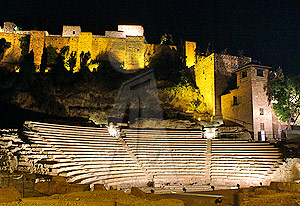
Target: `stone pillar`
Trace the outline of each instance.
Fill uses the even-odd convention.
[[[209,127],[204,127],[204,137],[208,139],[212,139],[216,137],[216,132],[217,128],[213,126],[207,126]]]
[[[207,139],[206,142],[206,165],[205,180],[205,184],[210,184],[211,182],[211,167],[212,151],[212,139]]]

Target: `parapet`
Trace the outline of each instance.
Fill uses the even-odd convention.
[[[118,31],[121,32],[125,32],[125,35],[128,36],[144,36],[144,30],[142,26],[138,25],[118,25]]]
[[[105,37],[116,38],[126,38],[126,33],[122,31],[105,31]]]
[[[4,32],[11,33],[13,33],[15,30],[16,26],[17,25],[12,22],[4,22],[4,29],[3,27]]]
[[[81,27],[79,26],[72,26],[64,25],[63,28],[62,37],[79,37],[79,33],[81,32]]]

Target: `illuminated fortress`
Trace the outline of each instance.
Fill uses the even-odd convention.
[[[30,44],[29,51],[34,51],[34,62],[37,67],[41,64],[41,58],[44,47],[51,46],[57,49],[58,51],[65,46],[69,46],[70,52],[76,52],[77,56],[77,60],[76,67],[79,67],[80,60],[79,55],[83,52],[90,52],[92,60],[93,59],[99,58],[103,60],[108,60],[108,58],[113,58],[113,60],[119,62],[125,70],[144,68],[144,54],[147,49],[147,44],[145,44],[144,31],[142,26],[122,25],[118,25],[118,31],[106,31],[104,35],[95,35],[90,32],[81,32],[80,26],[63,26],[63,30],[62,35],[52,35],[45,31],[15,31],[13,23],[8,23],[6,22],[0,34],[0,38],[4,38],[13,44],[7,52],[5,62],[11,61],[10,57],[19,58],[21,54],[20,43],[20,37],[27,35],[30,35]]]
[[[196,42],[191,42],[185,41],[184,46],[185,62],[187,67],[194,67],[196,84],[204,100],[210,117],[209,122],[218,122],[219,126],[225,120],[237,123],[247,129],[255,140],[263,140],[267,137],[271,139],[280,137],[280,124],[275,116],[271,105],[269,105],[264,88],[267,82],[269,70],[271,68],[250,64],[252,60],[250,57],[239,57],[230,55],[216,54],[214,53],[206,57],[196,55]],[[4,38],[11,43],[11,47],[6,50],[4,57],[1,62],[2,65],[12,65],[21,58],[20,38],[29,35],[30,39],[29,51],[33,50],[34,56],[34,62],[38,69],[41,62],[44,47],[52,46],[58,53],[63,47],[68,46],[70,52],[76,52],[76,65],[74,72],[79,71],[80,63],[80,54],[90,52],[92,60],[109,60],[111,64],[125,70],[142,69],[146,67],[152,57],[158,54],[162,47],[164,46],[172,50],[177,50],[176,46],[159,45],[155,44],[147,44],[145,40],[143,27],[139,25],[118,25],[118,31],[105,31],[105,35],[95,35],[90,32],[82,32],[80,26],[63,26],[62,35],[52,35],[45,31],[20,31],[13,22],[5,22],[3,28],[0,28],[0,38]],[[229,85],[236,81],[237,87],[235,90],[228,91]],[[238,78],[233,80],[231,76],[235,76]],[[196,119],[203,120],[201,116]],[[211,135],[216,137],[216,132]]]
[[[29,51],[34,51],[34,62],[37,67],[40,65],[44,47],[52,46],[58,52],[65,46],[69,47],[70,52],[76,52],[77,58],[75,73],[78,70],[80,62],[80,54],[90,52],[91,56],[91,59],[104,60],[108,60],[127,70],[144,68],[147,61],[154,52],[154,50],[160,45],[149,44],[145,43],[144,30],[142,26],[136,25],[118,25],[118,31],[105,31],[105,35],[95,35],[90,32],[82,32],[80,26],[63,26],[62,35],[52,35],[45,31],[37,31],[33,30],[29,31],[24,31],[16,30],[16,25],[11,22],[5,22],[4,27],[0,29],[0,38],[5,38],[7,42],[11,42],[11,47],[6,51],[5,56],[2,62],[8,64],[18,60],[21,57],[20,38],[30,34],[30,44]]]

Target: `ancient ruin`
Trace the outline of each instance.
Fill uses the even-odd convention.
[[[286,165],[282,158],[283,154],[271,143],[278,142],[281,137],[281,126],[273,111],[272,106],[268,101],[265,89],[270,68],[252,63],[252,58],[213,53],[207,56],[196,55],[196,43],[186,41],[184,45],[185,65],[195,72],[195,81],[207,110],[206,114],[199,113],[193,116],[200,123],[199,127],[194,129],[180,128],[164,128],[162,121],[158,123],[158,128],[144,126],[145,121],[152,121],[151,117],[162,120],[163,116],[160,106],[155,77],[151,70],[146,71],[140,75],[122,84],[116,103],[110,115],[112,121],[123,118],[128,102],[135,102],[139,110],[132,112],[128,122],[135,122],[136,126],[119,128],[113,124],[89,127],[30,121],[25,122],[19,134],[11,135],[9,131],[1,140],[1,167],[3,171],[33,173],[39,175],[41,181],[49,181],[49,177],[58,176],[65,177],[68,183],[87,185],[92,188],[100,184],[107,189],[111,188],[120,189],[139,187],[150,193],[153,188],[162,193],[171,188],[176,191],[183,188],[190,190],[208,190],[212,188],[230,188],[269,185],[273,181],[293,181],[299,179],[297,167],[300,161],[297,159]],[[118,31],[105,31],[105,35],[95,35],[90,32],[82,32],[80,26],[63,26],[62,35],[51,35],[46,31],[19,31],[15,24],[6,22],[0,32],[0,37],[11,43],[11,47],[6,52],[1,64],[9,64],[21,57],[20,37],[30,36],[29,50],[34,52],[34,61],[38,73],[44,47],[51,46],[59,51],[67,45],[71,52],[76,52],[77,59],[75,73],[80,68],[79,54],[89,52],[92,59],[109,60],[111,64],[125,71],[147,68],[148,61],[163,46],[145,43],[144,30],[140,25],[118,25]],[[76,190],[64,182],[66,190]],[[150,104],[151,110],[143,110],[146,103]],[[167,46],[171,50],[177,50],[176,46]],[[151,95],[155,97],[151,102],[147,99]],[[154,92],[149,96],[148,90]],[[236,135],[234,140],[230,135]]]

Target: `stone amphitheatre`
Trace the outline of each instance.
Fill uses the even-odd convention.
[[[257,203],[255,198],[270,198],[273,191],[282,202],[286,196],[299,192],[298,183],[292,182],[299,179],[299,159],[283,159],[283,154],[274,144],[281,140],[281,125],[268,102],[264,89],[268,77],[269,67],[253,64],[250,57],[237,57],[229,55],[213,54],[206,57],[196,56],[194,42],[185,42],[186,66],[194,69],[196,83],[207,107],[207,115],[193,116],[200,124],[199,128],[157,127],[125,125],[127,126],[106,125],[80,126],[28,120],[24,122],[22,131],[1,130],[1,167],[4,172],[0,178],[1,187],[14,186],[25,196],[45,195],[62,194],[92,190],[108,190],[137,191],[144,199],[148,196],[144,193],[167,194],[169,199],[173,193],[184,195],[196,194],[200,197],[213,197],[213,201],[221,201],[217,198],[232,199],[234,195],[229,192],[218,196],[218,190],[231,189],[238,189],[238,199],[227,205],[247,205],[247,201],[253,205]],[[14,44],[3,59],[6,64],[11,60],[8,54],[20,55],[19,41],[20,35],[30,35],[30,47],[34,52],[34,60],[37,66],[41,63],[41,56],[44,46],[55,44],[58,49],[66,45],[79,54],[90,50],[93,58],[104,53],[113,55],[115,60],[122,64],[124,69],[144,68],[148,59],[159,46],[144,43],[143,26],[120,26],[116,32],[106,32],[104,37],[81,31],[80,27],[64,27],[62,36],[49,35],[46,31],[13,31],[13,24],[7,23],[0,33],[0,38],[5,38]],[[137,84],[128,86],[124,91],[139,90],[145,84],[151,85],[153,80],[146,77]],[[236,75],[237,88],[225,93],[230,82],[232,73]],[[61,196],[43,197],[49,199],[71,198],[67,195]],[[129,202],[118,204],[115,198],[114,203],[105,205],[136,205]],[[83,199],[90,196],[79,192],[75,198]],[[170,205],[183,205],[182,201],[170,200]],[[199,194],[194,192],[213,190],[213,194]],[[188,205],[212,204],[211,202],[189,203]],[[120,191],[108,191],[113,196],[118,196]],[[298,195],[294,202],[300,202]],[[159,205],[169,205],[162,201]],[[234,135],[239,138],[233,138],[229,135]],[[278,182],[286,182],[283,186]],[[26,201],[20,204],[26,205]]]

